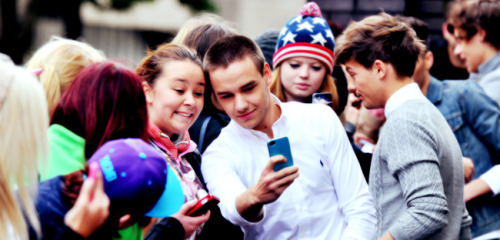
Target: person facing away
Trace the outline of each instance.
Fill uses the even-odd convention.
[[[38,77],[46,94],[48,103],[49,119],[51,118],[61,97],[82,70],[92,64],[106,59],[103,53],[86,43],[74,40],[57,37],[52,37],[48,42],[35,51],[33,55],[26,64],[27,69],[39,72]]]
[[[424,96],[412,78],[417,58],[424,50],[424,46],[409,27],[387,14],[381,13],[350,24],[337,42],[337,47],[335,51],[336,63],[341,65],[349,81],[349,90],[361,99],[364,106],[369,109],[384,107],[384,112],[387,119],[373,155],[370,172],[370,190],[373,195],[378,218],[377,235],[378,239],[470,239],[469,227],[471,220],[466,210],[463,198],[463,169],[460,148],[452,132],[443,116]]]
[[[463,59],[467,70],[470,74],[470,79],[476,82],[484,89],[486,93],[500,105],[500,75],[500,34],[498,30],[500,23],[500,1],[496,0],[471,0],[469,1],[455,1],[451,7],[448,17],[448,21],[452,27],[456,44],[454,52],[459,58]]]
[[[229,124],[203,154],[202,171],[209,190],[221,200],[219,205],[223,216],[234,224],[241,226],[244,232],[245,239],[286,239],[302,237],[308,239],[369,239],[373,237],[376,222],[372,199],[361,171],[343,128],[337,116],[329,107],[322,104],[306,104],[295,102],[283,103],[269,91],[268,87],[271,81],[271,71],[259,47],[249,38],[237,35],[222,38],[210,47],[205,57],[204,68],[210,79],[217,102],[232,119]],[[288,136],[293,157],[293,166],[287,167],[276,172],[272,169],[277,163],[289,161],[281,155],[269,158],[267,146],[269,140]]]
[[[498,162],[500,150],[500,109],[494,100],[489,97],[477,83],[469,80],[463,81],[440,81],[430,75],[429,70],[433,63],[433,53],[426,50],[418,59],[413,77],[414,81],[418,84],[423,93],[441,112],[451,127],[460,146],[464,159],[464,169],[466,184],[464,190],[464,196],[468,210],[473,220],[471,231],[473,239],[488,239],[500,237],[500,221],[491,221],[495,219],[500,219],[500,197],[498,196],[500,181],[500,173],[494,173],[500,170]],[[413,28],[420,39],[425,40],[429,33],[429,29],[426,23],[421,20],[411,17],[398,17],[398,19]],[[472,161],[472,169],[468,168],[467,161]]]

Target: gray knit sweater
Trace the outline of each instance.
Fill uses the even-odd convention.
[[[378,219],[377,237],[381,237],[388,232],[397,240],[439,239],[444,240],[470,239],[469,227],[471,220],[465,208],[463,197],[463,169],[461,151],[452,131],[438,110],[428,100],[408,100],[392,112],[385,124],[372,159],[369,188],[374,198]]]

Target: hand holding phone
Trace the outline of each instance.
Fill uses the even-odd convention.
[[[276,172],[286,167],[293,166],[293,160],[292,156],[288,137],[281,137],[283,138],[274,139],[269,141],[267,145],[270,157],[272,157],[278,155],[282,155],[288,160],[285,162],[279,162],[274,165],[273,170]]]
[[[328,106],[330,106],[332,103],[332,94],[327,92],[323,92],[325,93],[313,93],[312,98],[312,103],[319,103],[324,104]]]
[[[199,199],[196,205],[186,213],[186,215],[191,216],[199,216],[206,213],[209,209],[218,204],[220,200],[218,198],[202,189],[200,189],[196,194],[198,199]]]

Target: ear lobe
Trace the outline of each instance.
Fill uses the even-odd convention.
[[[140,85],[142,85],[144,93],[146,98],[146,102],[150,104],[153,102],[153,91],[150,85],[145,81]]]

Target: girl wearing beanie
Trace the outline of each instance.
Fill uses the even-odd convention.
[[[302,7],[299,15],[290,19],[280,32],[276,47],[276,51],[273,57],[273,65],[274,69],[270,89],[282,102],[295,101],[308,103],[312,102],[312,94],[317,93],[324,92],[332,94],[332,101],[331,106],[339,115],[338,108],[338,95],[334,80],[331,75],[333,70],[333,51],[335,46],[333,34],[324,18],[322,18],[320,9],[317,4],[313,2],[309,2]]]

